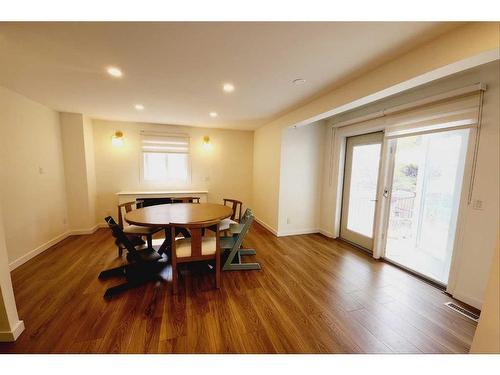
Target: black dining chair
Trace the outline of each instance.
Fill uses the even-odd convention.
[[[163,280],[160,274],[163,269],[166,265],[166,260],[159,254],[155,248],[143,245],[134,246],[132,241],[122,230],[112,217],[110,215],[104,219],[108,225],[117,244],[124,247],[127,251],[126,257],[128,264],[103,271],[98,275],[101,280],[113,277],[125,277],[127,282],[107,289],[103,297],[107,299],[126,290],[130,289],[151,281]]]

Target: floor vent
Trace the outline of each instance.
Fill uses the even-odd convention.
[[[478,322],[480,316],[452,302],[448,302],[444,304],[447,306],[451,309],[463,315],[476,322]]]

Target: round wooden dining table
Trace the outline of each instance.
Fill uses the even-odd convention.
[[[164,252],[170,244],[170,233],[169,228],[172,223],[179,224],[187,224],[200,223],[226,219],[232,215],[232,209],[225,205],[209,203],[176,203],[172,204],[166,204],[150,206],[130,211],[125,216],[125,221],[130,224],[151,227],[160,227],[165,228],[165,240],[159,250],[160,254]]]
[[[218,220],[222,220],[231,216],[232,210],[230,207],[219,204],[207,203],[176,203],[172,204],[166,204],[150,206],[130,211],[125,216],[125,220],[130,224],[151,227],[168,227],[171,223],[182,224],[189,224],[200,223]]]

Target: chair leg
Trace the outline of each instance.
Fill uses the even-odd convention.
[[[173,294],[178,294],[178,275],[176,263],[172,262],[172,278]]]
[[[221,265],[220,252],[218,251],[216,255],[215,269],[216,277],[216,287],[218,290],[221,286]]]
[[[109,299],[125,291],[139,286],[141,284],[135,283],[128,282],[121,284],[107,289],[103,297],[106,299]]]
[[[123,266],[121,266],[110,269],[103,271],[99,274],[98,279],[103,280],[107,278],[124,276],[126,273],[127,265]]]
[[[119,245],[118,247],[118,256],[121,257],[122,257],[123,253],[123,247],[122,249]]]
[[[148,234],[150,235],[147,235],[147,245],[149,249],[152,249],[153,248],[152,241],[152,234]]]

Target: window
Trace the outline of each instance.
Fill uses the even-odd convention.
[[[142,132],[142,147],[143,179],[146,182],[165,183],[171,185],[183,185],[189,183],[189,137],[186,135],[177,135],[157,133],[150,133]]]

